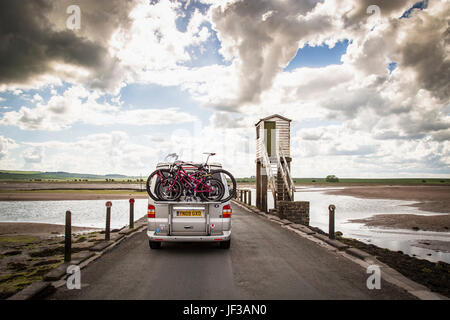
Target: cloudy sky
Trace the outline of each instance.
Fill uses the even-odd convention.
[[[186,160],[203,160],[202,152],[217,152],[216,158],[238,177],[255,175],[255,123],[261,118],[277,113],[292,119],[291,146],[293,173],[295,177],[323,177],[330,174],[346,177],[450,177],[450,31],[449,24],[450,2],[445,0],[322,0],[190,0],[185,1],[153,0],[1,0],[0,8],[0,169],[78,172],[82,173],[147,175],[167,153],[177,152]],[[72,4],[80,7],[80,20],[71,9]]]

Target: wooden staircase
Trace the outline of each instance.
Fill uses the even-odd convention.
[[[277,200],[283,200],[294,201],[295,185],[292,179],[287,161],[285,156],[280,145],[276,150],[276,155],[269,157],[265,148],[262,152],[263,154],[263,165],[266,170],[267,180],[268,178],[268,184],[274,198],[274,202],[276,205]],[[280,194],[279,190],[283,190],[282,194]],[[284,195],[288,195],[286,200]]]

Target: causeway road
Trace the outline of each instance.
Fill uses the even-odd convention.
[[[380,289],[369,290],[365,284],[369,275],[364,268],[352,261],[261,216],[250,213],[233,203],[231,248],[227,250],[219,248],[217,243],[163,243],[161,249],[150,250],[145,230],[123,241],[117,246],[81,270],[81,289],[68,290],[65,285],[57,289],[48,299],[64,300],[69,299],[186,299],[190,300],[203,299],[281,299],[286,300],[299,299],[415,299],[403,290],[382,280]]]

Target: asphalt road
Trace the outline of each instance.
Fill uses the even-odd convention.
[[[219,249],[217,243],[165,243],[160,250],[150,250],[145,231],[127,240],[81,271],[82,288],[78,290],[69,290],[63,285],[48,299],[243,299],[412,299],[410,295],[394,286],[382,281],[380,290],[368,290],[366,286],[367,274],[365,269],[355,263],[265,219],[233,206],[232,235],[232,244],[229,250]]]

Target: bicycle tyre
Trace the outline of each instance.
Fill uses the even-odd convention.
[[[161,200],[161,198],[157,195],[156,191],[157,189],[156,188],[158,184],[158,182],[161,182],[161,179],[158,177],[155,183],[155,189],[154,187],[155,193],[156,194],[153,194],[152,189],[151,182],[155,175],[159,172],[165,177],[171,177],[172,174],[171,173],[169,169],[158,169],[154,171],[149,175],[149,176],[146,183],[146,190],[148,194],[152,199],[156,201]],[[167,175],[167,176],[165,175],[166,173]]]
[[[220,201],[220,200],[223,196],[225,192],[225,189],[223,184],[219,179],[208,177],[210,178],[206,178],[203,183],[205,183],[205,185],[208,181],[212,181],[216,183],[219,188],[218,197],[217,195],[217,200],[213,199],[211,199],[208,197],[209,193],[205,192],[199,192],[200,198],[205,201],[207,202],[211,202]]]
[[[183,189],[179,181],[174,181],[174,178],[170,177],[169,177],[163,181],[158,181],[156,185],[155,184],[155,189],[156,187],[159,189],[155,190],[155,191],[158,196],[159,196],[161,201],[177,201],[181,196],[183,192]],[[162,183],[169,183],[169,184],[173,183],[175,188],[174,188],[176,193],[173,197],[169,198],[165,197],[163,192],[162,194],[161,190],[161,186],[164,184]]]
[[[213,175],[217,173],[222,173],[227,177],[228,176],[231,181],[232,185],[232,189],[230,190],[229,191],[229,196],[220,200],[221,203],[228,201],[234,197],[237,191],[237,184],[235,179],[233,175],[229,172],[223,169],[217,169],[215,170],[211,170],[210,173],[211,174]],[[228,184],[227,182],[227,186],[228,188]],[[228,183],[228,178],[227,181]]]

